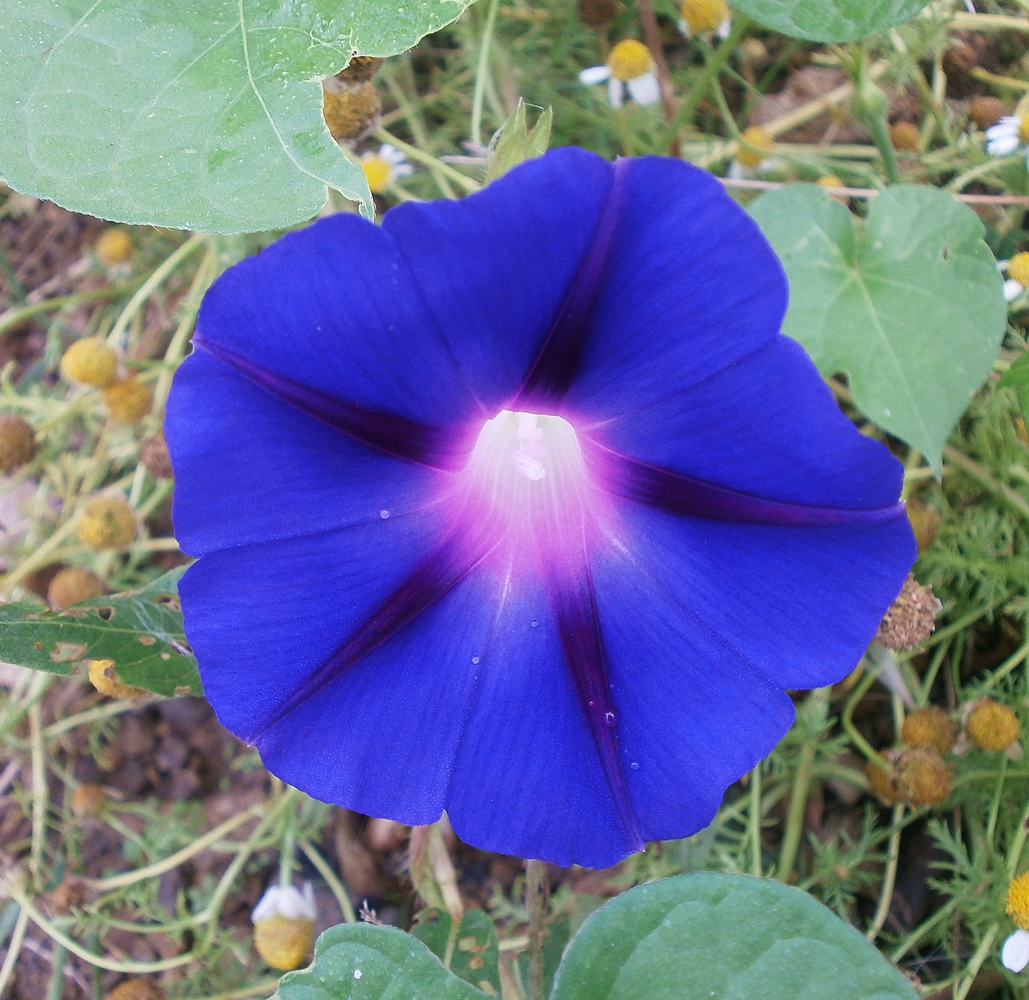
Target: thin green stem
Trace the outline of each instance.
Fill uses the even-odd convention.
[[[347,923],[357,923],[357,917],[346,889],[329,864],[311,842],[305,839],[299,839],[297,843],[299,848],[323,878],[333,894]]]
[[[473,95],[470,128],[470,134],[472,141],[479,145],[483,145],[482,126],[482,116],[489,62],[490,52],[499,4],[499,0],[489,0],[486,19],[479,45],[475,84]]]
[[[894,894],[900,850],[900,842],[903,826],[905,807],[904,803],[898,803],[894,806],[891,822],[891,833],[888,846],[886,864],[879,901],[876,912],[866,934],[868,940],[873,941],[878,937],[888,917]]]
[[[751,873],[759,878],[763,875],[761,829],[761,821],[762,815],[761,806],[762,790],[761,767],[760,761],[752,770],[750,774],[750,809],[748,820],[751,850]]]
[[[544,1000],[544,977],[543,956],[546,933],[546,913],[549,890],[549,883],[544,862],[531,859],[526,861],[526,901],[528,914],[529,962],[529,987],[528,1000]]]

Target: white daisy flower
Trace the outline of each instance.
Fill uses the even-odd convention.
[[[728,38],[731,27],[731,14],[726,0],[682,0],[680,11],[679,30],[687,39],[695,35],[715,34],[722,39]]]
[[[1018,298],[1029,285],[1029,252],[1024,251],[1014,255],[1010,260],[997,261],[1000,270],[1008,275],[1003,287],[1006,301],[1011,302]]]
[[[1029,115],[1025,116],[1004,116],[994,125],[988,128],[985,134],[987,139],[986,150],[989,155],[1000,157],[1007,156],[1025,146],[1029,145]]]
[[[1029,934],[1026,930],[1018,929],[1008,936],[1002,945],[1001,954],[1002,964],[1009,970],[1016,973],[1022,972],[1029,963]]]
[[[397,178],[410,175],[414,169],[406,160],[403,154],[390,144],[382,144],[376,152],[364,152],[359,159],[359,163],[373,194],[383,194]]]
[[[625,91],[636,104],[645,105],[656,103],[661,97],[653,58],[648,48],[638,40],[628,39],[620,42],[614,46],[605,65],[586,68],[579,75],[580,82],[587,85],[608,82],[608,95],[611,105],[618,108],[623,104]]]

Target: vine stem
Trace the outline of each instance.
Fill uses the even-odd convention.
[[[544,1000],[544,980],[543,951],[546,933],[546,914],[549,891],[549,882],[544,863],[538,860],[530,859],[526,861],[526,898],[528,914],[529,971],[529,1000]]]
[[[886,869],[877,910],[871,924],[866,932],[866,938],[870,941],[874,941],[881,931],[888,917],[894,893],[900,849],[900,844],[905,808],[904,803],[897,803],[894,807],[892,818],[892,828],[888,848]]]

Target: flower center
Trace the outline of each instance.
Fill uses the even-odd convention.
[[[364,173],[370,189],[374,194],[383,194],[392,178],[392,166],[384,157],[373,155],[361,160],[360,166]]]
[[[1025,115],[1019,120],[1018,131],[1019,140],[1024,143],[1029,143],[1029,115]]]
[[[562,417],[504,410],[484,424],[460,478],[458,516],[468,521],[468,530],[485,528],[494,541],[503,540],[508,563],[515,552],[519,561],[527,560],[538,566],[575,554],[581,559],[582,538],[588,512],[592,517],[603,501],[590,481],[577,437],[572,425]]]
[[[614,46],[607,61],[612,76],[616,79],[624,82],[636,79],[654,70],[654,63],[651,54],[647,47],[638,40],[628,39],[620,42]]]
[[[771,152],[774,146],[774,140],[768,131],[760,126],[750,126],[741,133],[741,145],[736,156],[737,161],[743,166],[753,169],[760,165],[767,154]]]
[[[683,0],[680,10],[681,15],[693,34],[716,31],[729,16],[729,10],[725,0]]]
[[[1008,264],[1008,271],[1009,277],[1024,287],[1029,287],[1029,251],[1024,251],[1014,255],[1010,260]]]

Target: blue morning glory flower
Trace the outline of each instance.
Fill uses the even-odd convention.
[[[527,163],[463,201],[401,205],[376,226],[350,214],[323,219],[230,269],[202,303],[192,354],[175,377],[167,428],[176,474],[175,521],[183,549],[200,558],[180,583],[187,633],[198,657],[206,693],[225,726],[257,748],[270,771],[319,799],[414,825],[435,821],[445,808],[459,836],[481,848],[560,863],[607,866],[651,840],[682,837],[709,823],[727,786],[769,752],[794,719],[787,688],[820,687],[852,669],[906,577],[915,549],[902,505],[899,463],[845,419],[803,349],[778,333],[788,295],[782,270],[758,229],[710,176],[680,161],[650,157],[609,163],[579,149],[560,149]]]

